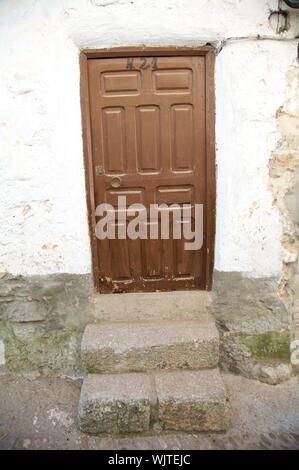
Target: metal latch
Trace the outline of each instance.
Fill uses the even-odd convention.
[[[104,169],[102,165],[96,165],[95,168],[95,172],[96,176],[99,176],[104,175]]]

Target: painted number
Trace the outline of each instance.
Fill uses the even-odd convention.
[[[149,67],[153,70],[157,70],[158,66],[158,59],[157,57],[149,58],[144,57],[137,59],[134,60],[134,58],[130,57],[128,58],[127,59],[127,67],[126,65],[127,70],[133,70],[134,68],[138,68],[142,70],[145,70],[149,68]]]
[[[127,61],[127,68],[128,70],[132,70],[134,65],[134,59],[132,58],[128,58]]]

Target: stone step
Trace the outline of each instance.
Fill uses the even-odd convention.
[[[156,374],[155,382],[158,404],[158,421],[164,430],[183,431],[195,431],[199,432],[204,431],[208,432],[213,431],[223,431],[227,428],[228,420],[228,405],[225,388],[220,374],[218,368],[214,369],[195,371],[175,371]]]
[[[105,374],[101,375],[93,374],[88,375],[84,380],[81,390],[79,405],[79,423],[82,431],[90,434],[109,433],[118,433],[141,432],[146,431],[150,428],[151,409],[155,402],[155,390],[150,376],[143,374],[130,373],[132,374]]]
[[[208,312],[208,308],[211,303],[211,293],[204,291],[175,291],[171,292],[134,293],[118,294],[96,294],[94,301],[94,315],[96,320],[103,321],[137,321],[142,320],[147,321],[151,321],[187,319],[198,319],[202,313]]]
[[[219,355],[219,333],[211,316],[205,313],[200,320],[180,321],[140,322],[120,322],[108,323],[102,322],[87,325],[82,340],[81,353],[83,364],[86,370],[93,373],[140,372],[165,369],[192,369],[211,368],[218,365]]]
[[[84,380],[81,392],[79,407],[79,423],[82,431],[90,434],[144,432],[157,428],[175,431],[202,432],[223,431],[227,428],[228,414],[228,406],[225,389],[218,369],[210,369],[212,370],[160,372],[155,375],[150,375],[142,373],[88,375]]]

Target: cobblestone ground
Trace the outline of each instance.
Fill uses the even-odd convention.
[[[226,434],[159,434],[147,436],[119,437],[95,437],[84,435],[77,429],[77,411],[81,382],[68,379],[50,379],[0,378],[0,449],[130,449],[160,449],[164,450],[211,449],[299,449],[299,376],[283,384],[272,386],[229,374],[223,374],[230,399],[230,428]]]

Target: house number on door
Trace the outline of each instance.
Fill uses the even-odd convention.
[[[152,70],[156,70],[157,69],[158,59],[157,57],[150,58],[142,57],[137,59],[131,58],[133,57],[128,57],[127,60],[127,68],[128,70],[132,70],[138,68],[142,70],[148,69],[150,66]],[[137,65],[136,61],[138,61]]]

